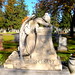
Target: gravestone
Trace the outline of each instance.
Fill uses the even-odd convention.
[[[37,39],[36,46],[34,50],[31,54],[30,56],[25,56],[24,59],[24,63],[21,64],[21,60],[20,62],[18,54],[17,52],[13,52],[8,58],[4,64],[4,67],[11,68],[19,68],[24,69],[39,70],[62,70],[62,66],[60,61],[61,60],[57,58],[57,54],[56,54],[55,50],[52,49],[52,45],[51,41],[52,43],[51,32],[50,28],[40,28],[38,29],[37,30]],[[33,36],[30,36],[34,34],[32,34],[30,35],[28,40],[31,40],[27,43],[30,43],[28,44],[29,46],[27,47],[31,48],[32,46],[32,42],[34,39],[33,40]]]
[[[59,38],[59,42],[58,51],[62,51],[67,50],[67,38],[60,35]]]
[[[15,33],[17,34],[14,34],[14,40],[15,42],[19,42],[19,33]]]
[[[36,18],[35,20],[34,16],[33,16],[27,20],[23,23],[21,28],[20,31],[19,47],[18,51],[16,51],[12,52],[12,53],[5,62],[4,64],[4,68],[10,68],[14,69],[12,70],[17,69],[15,70],[17,74],[18,74],[17,70],[20,69],[19,72],[20,75],[22,74],[26,75],[61,75],[59,74],[64,75],[69,75],[69,71],[66,69],[65,68],[65,73],[63,72],[64,70],[62,69],[62,65],[60,59],[57,55],[53,45],[52,38],[52,26],[50,24],[50,18],[48,14],[49,13],[46,13],[43,18]],[[38,23],[39,24],[42,24],[43,26],[44,27],[39,27]],[[22,73],[22,72],[24,68],[24,72]],[[27,28],[27,32],[26,30]],[[23,60],[22,58],[23,56]],[[29,71],[26,71],[27,70]]]

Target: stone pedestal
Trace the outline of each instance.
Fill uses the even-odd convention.
[[[67,70],[69,69],[64,69],[61,71],[51,71],[47,70],[49,71],[41,70],[28,70],[16,69],[12,69],[0,68],[0,75],[70,75],[69,71]]]
[[[41,28],[37,29],[37,36],[36,45],[34,50],[30,51],[30,55],[26,56],[23,56],[24,60],[23,63],[19,58],[19,56],[17,52],[15,51],[10,55],[4,64],[4,67],[11,68],[17,68],[24,69],[39,70],[62,70],[62,66],[60,61],[61,60],[57,58],[57,55],[54,49],[52,41],[51,29],[49,28]],[[32,33],[28,38],[29,38],[29,41],[32,41],[29,45],[28,43],[29,46],[27,47],[32,47],[33,43],[35,43],[30,39],[34,39],[33,38],[32,34],[33,35]]]

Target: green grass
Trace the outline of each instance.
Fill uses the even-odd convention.
[[[0,51],[0,65],[4,65],[3,64],[10,54],[11,53],[5,52]]]
[[[8,34],[3,34],[3,41],[10,41],[14,40],[14,35]]]
[[[70,57],[70,53],[66,52],[68,53],[61,52],[56,53],[60,56],[62,62],[63,60],[64,62],[68,61],[69,57]]]
[[[75,50],[75,38],[68,38],[68,50]]]
[[[13,51],[17,49],[18,45],[18,43],[14,42],[14,35],[10,34],[3,34],[3,44],[4,50],[6,50]]]
[[[19,44],[13,41],[14,39],[14,35],[13,35],[10,33],[4,33],[3,35],[2,33],[3,41],[3,46],[4,50],[0,51],[0,65],[4,65],[3,64],[8,57],[13,51],[17,50],[18,45]]]
[[[4,41],[3,44],[4,49],[11,50],[12,51],[17,50],[18,45],[19,44],[11,41]]]
[[[1,34],[15,34],[17,32],[7,32],[5,33],[0,33]]]
[[[3,44],[4,50],[11,50],[14,51],[12,50],[17,49],[18,45],[18,43],[14,42],[14,35],[10,33],[6,34],[8,33],[1,34],[4,36],[2,36],[3,38]]]

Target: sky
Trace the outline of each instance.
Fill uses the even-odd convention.
[[[34,9],[33,7],[34,7],[37,2],[37,0],[25,0],[25,3],[29,6],[27,8],[29,11],[29,15],[27,16],[31,16]]]

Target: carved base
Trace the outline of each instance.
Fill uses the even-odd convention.
[[[47,70],[49,71],[41,70],[29,70],[17,69],[12,69],[0,68],[0,75],[70,75],[69,70],[68,69],[64,69],[61,71],[51,71]],[[73,75],[73,74],[72,73],[72,75]],[[74,75],[75,75],[75,74],[74,73]]]
[[[67,47],[61,46],[59,48],[58,46],[58,51],[67,51]]]
[[[62,66],[60,62],[58,59],[56,59],[54,55],[52,55],[50,56],[51,58],[50,59],[48,58],[48,59],[43,58],[43,59],[34,59],[30,57],[30,56],[24,57],[24,61],[22,61],[19,59],[18,53],[15,51],[8,58],[4,64],[4,66],[5,68],[17,68],[17,69],[31,69],[31,70],[62,70]],[[52,58],[53,57],[53,58]]]

